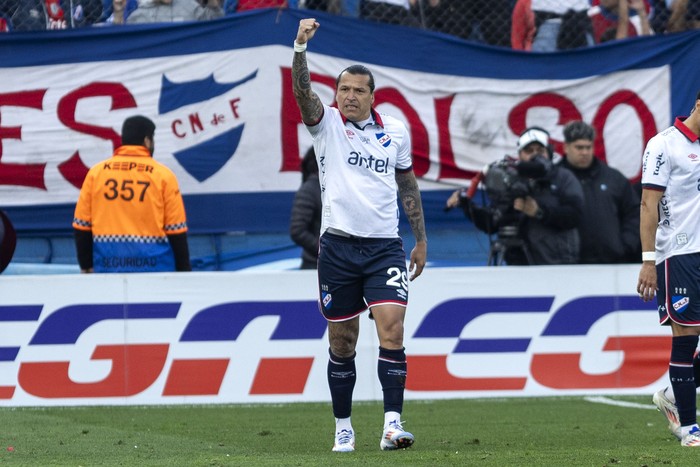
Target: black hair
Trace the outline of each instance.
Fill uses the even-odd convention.
[[[592,141],[595,139],[595,131],[593,127],[584,122],[579,120],[570,122],[566,125],[563,131],[564,138],[566,143],[570,143],[574,141],[582,139]]]
[[[301,163],[302,182],[305,182],[311,174],[318,174],[319,170],[315,154],[313,147],[310,147],[307,151]]]
[[[372,94],[374,92],[375,86],[374,78],[372,72],[368,68],[364,66],[359,64],[355,64],[350,66],[346,68],[337,76],[335,84],[337,89],[342,74],[346,72],[353,75],[365,75],[369,77],[368,85]]]
[[[144,145],[144,141],[146,137],[153,138],[156,126],[153,121],[146,117],[138,115],[127,118],[123,123],[121,135],[122,145]]]
[[[700,90],[699,90],[696,97],[696,100],[700,100]]]

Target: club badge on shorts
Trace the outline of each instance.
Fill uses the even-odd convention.
[[[688,308],[689,302],[689,297],[685,296],[674,295],[672,298],[672,305],[677,314],[681,314]]]
[[[331,307],[332,303],[332,296],[330,293],[324,292],[322,295],[322,304],[325,309],[329,309]]]

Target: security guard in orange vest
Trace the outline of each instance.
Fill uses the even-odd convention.
[[[122,127],[122,145],[116,149],[112,157],[97,164],[90,169],[82,185],[73,220],[78,261],[82,272],[136,272],[191,271],[187,235],[187,226],[184,205],[176,176],[169,168],[153,159],[155,125],[148,117],[134,116],[125,120]]]

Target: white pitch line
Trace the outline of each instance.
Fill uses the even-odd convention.
[[[601,396],[588,396],[583,399],[589,402],[597,403],[616,406],[622,407],[635,408],[657,410],[656,406],[652,404],[643,404],[631,402],[617,400],[611,399],[607,397]],[[696,413],[700,416],[700,411]]]
[[[643,404],[625,401],[611,399],[607,397],[601,396],[588,396],[583,399],[590,402],[603,404],[624,407],[646,409],[656,410],[656,406],[652,404]]]

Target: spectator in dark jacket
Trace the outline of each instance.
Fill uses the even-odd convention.
[[[639,211],[640,199],[627,178],[621,173],[594,156],[593,149],[595,130],[589,125],[581,121],[572,121],[564,128],[565,156],[560,165],[570,170],[578,179],[583,187],[585,202],[582,222],[579,226],[581,242],[580,263],[605,264],[633,262],[638,264],[641,251],[639,232]]]
[[[410,6],[414,16],[420,19],[422,24],[425,28],[450,34],[469,40],[476,40],[493,45],[510,47],[510,36],[512,4],[511,0],[428,0],[430,1],[415,2]]]
[[[321,221],[321,191],[320,187],[317,162],[313,148],[309,148],[302,161],[302,184],[296,194],[292,208],[290,222],[290,237],[295,243],[303,248],[301,269],[316,269]]]

